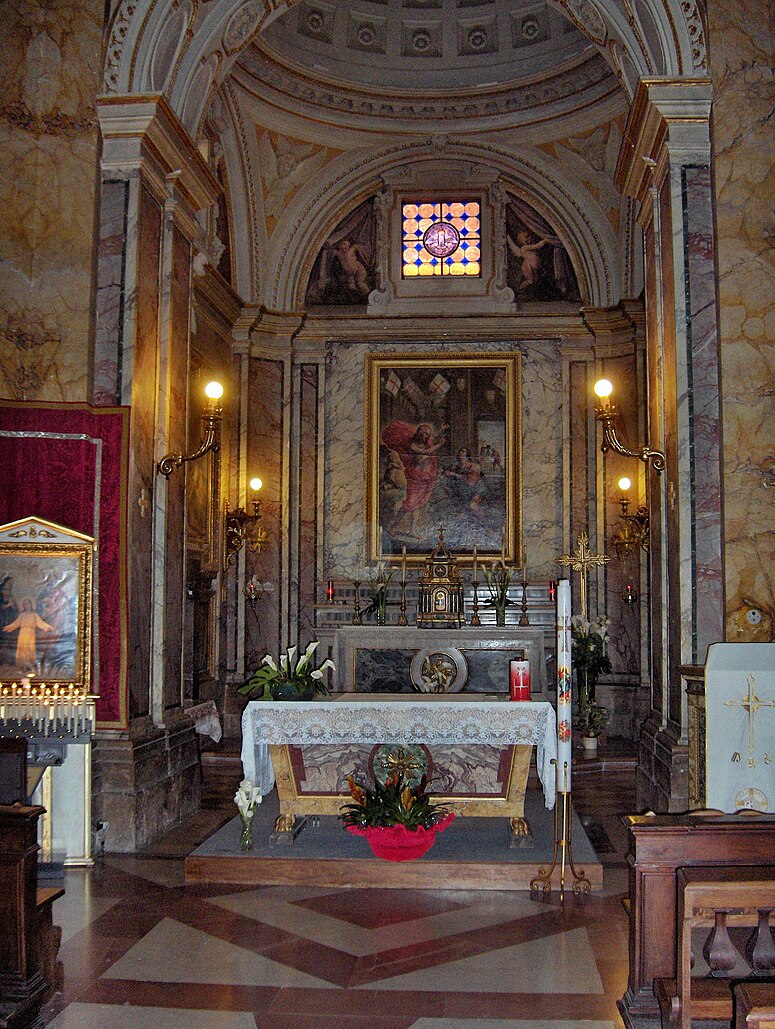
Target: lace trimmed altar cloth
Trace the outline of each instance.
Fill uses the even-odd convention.
[[[310,702],[254,701],[248,704],[242,716],[242,760],[245,778],[254,780],[265,795],[274,786],[274,775],[268,749],[269,745],[414,743],[441,744],[535,745],[537,771],[543,788],[546,808],[553,809],[555,798],[556,720],[553,706],[545,702],[517,702],[444,696],[382,695],[376,700],[374,694],[336,694],[329,698]]]

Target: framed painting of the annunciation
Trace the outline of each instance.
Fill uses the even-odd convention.
[[[410,563],[419,564],[437,544],[441,525],[449,548],[463,562],[472,560],[474,546],[481,560],[501,559],[518,564],[522,550],[521,527],[521,397],[520,354],[491,352],[474,354],[368,355],[366,359],[366,430],[365,475],[368,561],[395,560],[405,552]]]

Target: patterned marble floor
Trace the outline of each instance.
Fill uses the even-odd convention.
[[[296,887],[184,887],[182,858],[207,830],[201,817],[148,853],[129,857],[107,856],[92,869],[67,872],[65,897],[55,903],[55,919],[63,928],[64,995],[56,995],[43,1012],[50,1029],[619,1029],[622,1024],[615,1007],[627,984],[627,924],[621,901],[626,889],[622,832],[615,814],[631,809],[632,769],[594,772],[577,779],[577,810],[592,827],[604,868],[604,893],[582,900],[552,896],[548,902],[535,902],[526,892],[465,892],[438,890],[379,890]],[[230,811],[215,809],[212,824]]]

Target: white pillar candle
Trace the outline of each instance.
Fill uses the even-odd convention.
[[[571,688],[572,676],[571,647],[571,597],[570,580],[563,579],[558,582],[557,591],[557,723],[558,731],[557,784],[559,792],[571,792],[572,736],[572,692]]]

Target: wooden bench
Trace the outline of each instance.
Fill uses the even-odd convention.
[[[681,866],[706,866],[771,865],[775,854],[775,815],[682,815],[631,815],[624,818],[629,837],[629,973],[627,990],[619,1005],[625,1024],[632,1027],[639,1018],[659,1016],[659,1006],[653,991],[653,980],[658,977],[674,977],[676,966],[676,872]]]
[[[679,869],[676,875],[678,928],[676,978],[657,978],[654,987],[660,1010],[663,1028],[691,1029],[693,1019],[722,1019],[729,1025],[733,1016],[733,985],[735,979],[775,974],[775,949],[770,926],[770,917],[775,908],[775,866],[743,867],[734,868],[698,867]]]

